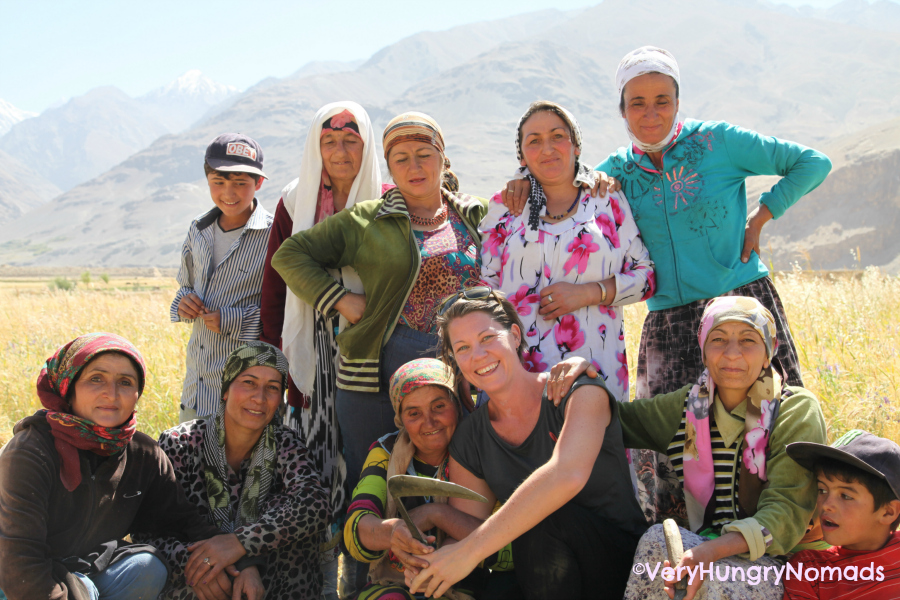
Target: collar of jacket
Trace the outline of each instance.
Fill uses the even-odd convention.
[[[244,227],[247,229],[265,229],[269,227],[269,223],[267,219],[268,212],[263,208],[258,200],[254,197],[254,209],[250,217]],[[214,206],[211,210],[197,218],[197,228],[202,231],[213,223],[222,215],[222,211],[217,207]]]
[[[382,197],[384,201],[374,219],[379,219],[387,216],[402,215],[409,218],[407,207],[403,196],[397,187],[387,190]],[[454,193],[442,188],[441,191],[442,197],[450,203],[459,214],[480,203],[477,199],[469,195],[461,193]]]

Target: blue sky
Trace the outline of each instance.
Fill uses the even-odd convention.
[[[382,47],[423,30],[441,30],[471,22],[494,19],[551,7],[566,10],[597,4],[591,0],[465,0],[414,2],[394,0],[313,2],[308,0],[193,0],[138,2],[123,0],[0,0],[0,97],[23,110],[39,112],[59,100],[82,94],[101,85],[113,85],[135,97],[171,81],[189,69],[198,69],[216,81],[244,89],[268,76],[284,77],[312,60],[350,60],[367,58]],[[788,4],[828,7],[837,0],[787,0]]]

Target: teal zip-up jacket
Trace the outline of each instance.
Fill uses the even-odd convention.
[[[418,276],[421,259],[402,194],[395,188],[386,192],[381,199],[360,202],[287,239],[273,256],[271,264],[295,295],[326,316],[335,316],[334,306],[349,290],[337,283],[327,270],[351,266],[359,275],[366,297],[366,308],[359,322],[348,326],[336,337],[340,352],[337,386],[348,391],[380,392],[380,369],[381,349],[387,343]],[[479,251],[481,243],[477,227],[487,212],[488,200],[463,194],[443,191],[444,197],[462,219]]]
[[[819,185],[831,170],[831,162],[824,154],[795,143],[767,136],[723,122],[685,120],[673,143],[663,152],[663,171],[658,171],[647,155],[631,145],[619,149],[595,168],[620,180],[644,242],[648,248],[656,270],[656,294],[647,301],[649,310],[660,310],[684,305],[697,300],[715,297],[768,275],[767,268],[755,251],[747,263],[741,262],[747,213],[746,178],[755,175],[779,175],[783,178],[759,199],[778,220],[788,208]]]

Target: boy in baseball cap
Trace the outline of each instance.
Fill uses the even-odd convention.
[[[177,277],[180,287],[170,309],[171,321],[193,323],[193,331],[187,347],[186,372],[180,406],[179,422],[215,415],[221,394],[221,376],[226,358],[245,341],[258,339],[262,329],[259,315],[263,270],[269,232],[274,217],[260,205],[255,196],[266,176],[263,170],[263,152],[256,140],[239,133],[225,133],[212,140],[206,149],[204,169],[214,207],[192,222],[181,253],[181,266]]]
[[[830,446],[799,441],[786,447],[789,456],[802,466],[816,473],[818,488],[817,508],[825,541],[834,546],[828,550],[810,550],[799,552],[792,557],[787,568],[801,569],[802,577],[785,577],[785,599],[856,599],[875,600],[900,598],[900,533],[896,530],[900,520],[900,447],[897,443],[860,430],[851,430]]]

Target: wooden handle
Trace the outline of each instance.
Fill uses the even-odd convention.
[[[681,562],[684,552],[682,538],[677,523],[672,519],[666,519],[663,524],[669,562],[671,567],[674,568]],[[676,583],[675,587],[676,591],[676,599],[680,597],[684,598],[685,592],[679,594],[678,591],[687,590],[687,585],[686,576]]]

